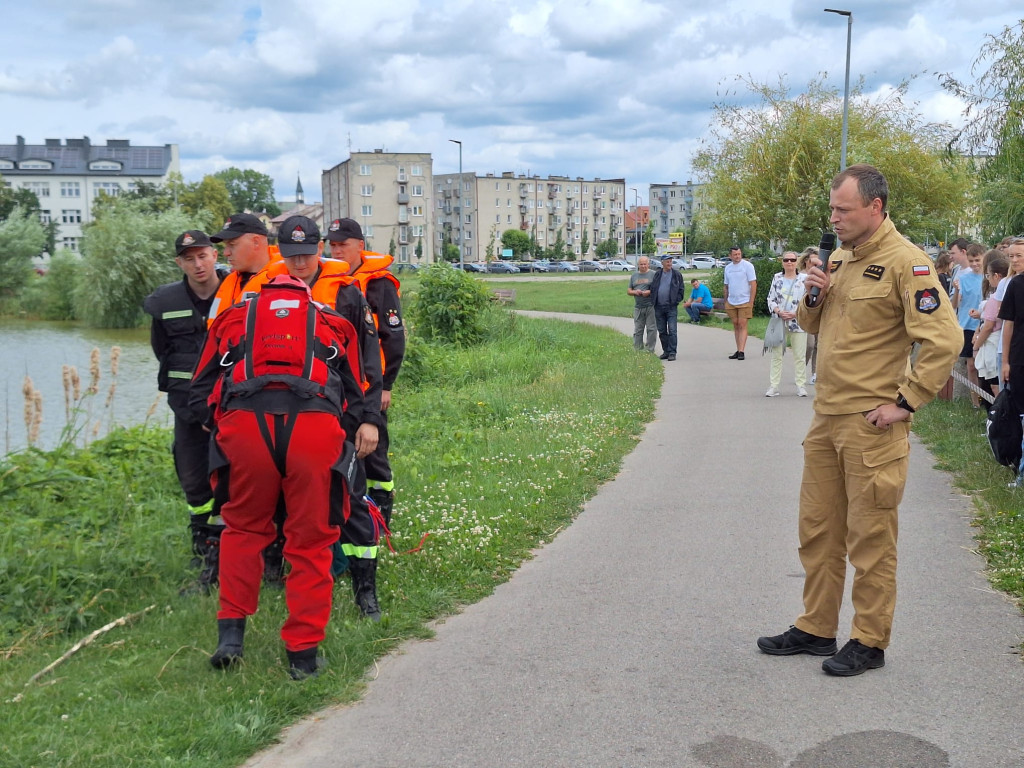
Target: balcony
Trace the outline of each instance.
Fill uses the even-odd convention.
[[[577,193],[575,192],[573,188],[567,188],[566,193],[565,193],[567,198],[572,198],[576,197]]]
[[[526,213],[528,209],[526,205],[522,203],[519,207],[520,212],[524,214]]]
[[[398,193],[397,200],[398,204],[409,204],[409,195],[406,193]]]
[[[525,198],[529,195],[525,184],[520,184],[519,190],[519,194],[521,198]]]
[[[547,194],[549,199],[554,199],[557,195],[557,189],[553,187],[550,187]]]

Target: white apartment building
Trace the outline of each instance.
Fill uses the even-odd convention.
[[[694,219],[703,209],[703,202],[701,194],[702,184],[688,181],[684,184],[673,182],[666,184],[651,184],[649,188],[650,219],[654,224],[654,236],[660,238],[667,238],[670,233],[688,231]]]
[[[378,149],[371,152],[352,152],[347,160],[322,173],[321,178],[325,225],[338,218],[351,218],[360,223],[368,249],[385,254],[394,240],[396,261],[401,263],[416,262],[416,246],[422,241],[423,261],[430,261],[433,229],[431,223],[433,175],[431,154],[427,153],[393,153]]]
[[[101,194],[114,195],[133,190],[140,181],[152,184],[164,184],[171,173],[179,172],[178,145],[148,146],[132,146],[129,140],[111,139],[104,145],[93,145],[88,137],[77,139],[46,139],[43,145],[28,144],[18,135],[15,144],[0,144],[0,175],[5,186],[29,189],[35,193],[39,201],[43,223],[54,221],[58,224],[56,244],[75,252],[79,251],[83,225],[91,221],[93,204]]]
[[[560,232],[567,249],[579,259],[592,255],[596,244],[611,237],[619,243],[619,254],[624,253],[625,179],[600,179],[586,180],[581,177],[524,175],[511,172],[479,174],[466,170],[461,176],[457,173],[439,174],[434,177],[434,252],[439,255],[446,238],[463,249],[463,258],[468,261],[485,260],[500,255],[502,233],[509,229],[519,229],[532,235],[541,247],[550,248],[555,244]],[[582,252],[584,232],[588,242],[588,255]]]

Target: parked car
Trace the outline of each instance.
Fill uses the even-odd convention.
[[[697,269],[715,269],[718,265],[717,261],[712,256],[694,256],[691,261],[692,268]]]
[[[516,274],[520,272],[519,268],[514,264],[504,261],[493,261],[488,263],[486,270],[491,273],[499,273]]]
[[[549,266],[547,262],[539,261],[525,261],[523,262],[518,262],[517,265],[521,272],[549,272]]]
[[[695,268],[692,263],[681,258],[673,258],[673,266],[681,271]]]
[[[578,262],[579,271],[586,272],[596,272],[607,271],[607,267],[596,261],[590,260],[582,260]]]
[[[406,272],[414,273],[419,271],[421,268],[421,264],[411,263],[400,263],[396,264],[393,264],[394,271],[399,274]]]
[[[723,268],[732,262],[727,256],[725,257],[721,257],[716,260],[716,266],[722,268]]]
[[[486,266],[482,264],[473,262],[465,262],[462,268],[463,268],[465,272],[476,273],[485,273],[487,270]],[[459,268],[459,263],[457,262],[453,265],[457,268]]]
[[[560,261],[558,262],[552,262],[551,269],[550,271],[557,272],[580,272],[580,268],[576,263],[565,261]]]
[[[630,264],[624,260],[618,259],[613,259],[605,262],[605,266],[608,271],[619,271],[628,272],[636,269],[635,265]]]

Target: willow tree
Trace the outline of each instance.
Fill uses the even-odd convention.
[[[828,196],[832,179],[839,170],[843,103],[838,90],[825,86],[821,78],[811,82],[805,92],[792,97],[786,85],[771,86],[743,78],[739,81],[755,99],[754,105],[716,103],[709,137],[692,162],[697,176],[704,183],[703,234],[711,240],[727,239],[742,243],[767,241],[794,248],[817,243],[829,220]],[[906,84],[882,97],[868,98],[858,86],[851,96],[849,115],[848,164],[867,162],[883,171],[890,184],[890,213],[899,231],[917,241],[940,239],[947,232],[957,232],[967,209],[968,179],[963,161],[945,151],[952,134],[949,126],[926,123],[906,101]]]
[[[965,101],[964,126],[954,138],[953,146],[974,159],[979,179],[977,196],[985,237],[991,241],[1006,235],[1024,233],[1024,19],[1012,26],[1006,26],[1000,34],[987,36],[971,70],[976,77],[975,83],[964,83],[947,74],[941,77],[944,88]]]

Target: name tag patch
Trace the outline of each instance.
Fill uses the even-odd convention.
[[[842,263],[842,261],[838,260],[836,261],[830,261],[829,266],[829,272],[830,274],[834,273],[838,270]]]
[[[881,280],[885,270],[885,267],[880,265],[869,265],[864,271],[863,276],[876,280]]]
[[[915,304],[918,312],[926,314],[930,314],[937,310],[940,305],[939,291],[933,287],[916,292],[915,297]]]

